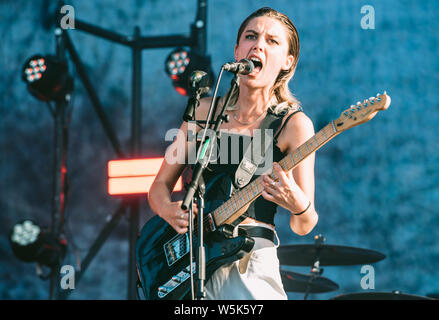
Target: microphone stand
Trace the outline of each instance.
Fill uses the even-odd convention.
[[[197,196],[199,201],[198,220],[198,251],[196,264],[197,276],[197,299],[202,300],[205,298],[206,294],[204,287],[205,281],[206,265],[206,261],[204,241],[204,214],[203,210],[204,206],[204,197],[205,187],[202,175],[210,160],[212,152],[211,152],[206,156],[206,150],[212,150],[214,144],[210,137],[206,138],[206,134],[207,130],[205,130],[202,137],[199,149],[197,152],[197,160],[193,170],[191,183],[189,185],[181,207],[183,210],[187,210],[195,196]],[[231,97],[231,93],[237,89],[238,85],[238,72],[236,72],[231,82],[231,88],[227,95],[220,114],[215,121],[213,130],[215,133],[215,137],[219,137],[220,133],[219,129],[223,121],[228,122],[228,117],[223,115]],[[206,129],[209,128],[211,114],[215,103],[217,90],[224,67],[222,67],[216,88],[209,110],[206,121]],[[190,271],[192,275],[192,261],[190,261],[191,271]]]

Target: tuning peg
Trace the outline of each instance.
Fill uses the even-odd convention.
[[[352,108],[349,110],[345,110],[347,111],[343,112],[343,115],[347,117],[348,118],[352,118],[351,114],[353,109]]]

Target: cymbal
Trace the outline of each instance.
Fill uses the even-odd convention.
[[[363,292],[347,294],[337,296],[329,299],[332,300],[435,300],[435,299],[427,297],[415,295],[408,294],[404,294],[398,291],[392,292]]]
[[[387,256],[379,252],[371,250],[344,246],[320,244],[318,245],[305,244],[303,245],[292,245],[280,246],[278,249],[278,256],[280,264],[298,266],[312,266],[314,263],[318,252],[319,256],[320,265],[330,266],[351,265],[356,265],[373,263],[383,259]]]
[[[311,275],[305,275],[280,269],[280,273],[285,291],[290,292],[301,292],[306,293],[308,284],[310,286],[309,293],[320,293],[333,291],[338,290],[339,287],[338,284],[326,278],[319,276],[313,279],[310,284]]]

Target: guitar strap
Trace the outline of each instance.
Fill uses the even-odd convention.
[[[254,134],[235,173],[235,178],[233,182],[233,187],[239,190],[248,184],[257,170],[259,166],[263,163],[267,150],[272,149],[277,143],[277,138],[285,125],[291,117],[291,116],[303,109],[300,106],[297,110],[290,114],[281,127],[283,117],[285,113],[276,116],[269,108],[266,116],[262,122],[258,130],[254,131]],[[232,225],[237,225],[247,217],[246,212],[232,223]],[[218,103],[220,97],[218,97],[214,104],[213,115],[216,115],[216,111]],[[277,133],[273,136],[273,132]]]
[[[250,181],[257,169],[265,158],[265,155],[270,146],[274,147],[277,143],[277,138],[289,119],[296,113],[303,110],[300,106],[297,110],[290,114],[281,127],[283,116],[286,114],[276,115],[269,110],[260,127],[255,133],[251,142],[247,148],[242,160],[235,174],[234,188],[240,189],[247,185]],[[248,215],[244,213],[231,224],[235,226],[242,222]],[[260,137],[260,140],[254,138],[257,133]],[[273,132],[276,132],[273,138]],[[264,150],[263,154],[260,150]]]
[[[283,128],[291,117],[298,112],[303,110],[300,106],[296,111],[289,115],[281,127],[283,116],[286,114],[276,115],[269,110],[266,117],[265,117],[258,130],[255,131],[250,143],[235,173],[234,185],[238,188],[242,188],[248,184],[259,166],[263,163],[266,153],[270,146],[273,151],[273,146],[277,144],[277,138]],[[275,130],[276,134],[272,137]]]

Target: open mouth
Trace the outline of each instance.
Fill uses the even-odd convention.
[[[261,59],[255,58],[254,58],[249,59],[253,62],[254,66],[254,71],[252,72],[259,72],[262,68],[263,66],[261,61],[259,60]]]

